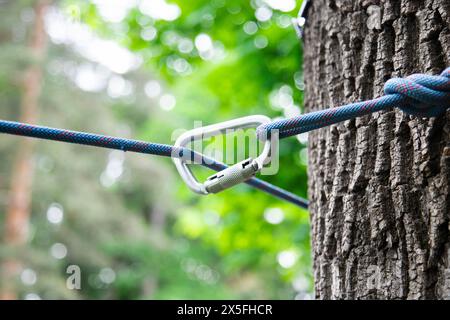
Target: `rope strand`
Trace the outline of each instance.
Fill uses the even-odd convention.
[[[170,157],[176,157],[180,158],[188,154],[191,160],[201,159],[199,164],[216,171],[224,170],[227,166],[222,163],[186,148],[177,148],[170,145],[154,143],[89,133],[68,130],[34,125],[4,120],[0,120],[0,133],[10,134],[57,141],[112,149]],[[262,191],[306,209],[308,206],[308,201],[296,195],[271,184],[256,178],[252,178],[246,181],[247,184]]]
[[[275,121],[258,127],[257,132],[258,137],[266,137],[274,130],[279,130],[279,138],[284,138],[321,128],[346,120],[358,117],[382,110],[397,107],[408,114],[423,117],[433,117],[443,114],[450,106],[450,67],[437,76],[418,74],[412,75],[404,79],[396,78],[387,81],[384,88],[385,95],[372,100],[354,103],[334,108],[308,113],[297,117]],[[179,148],[169,145],[74,131],[33,125],[29,124],[0,120],[0,132],[10,134],[93,146],[170,157],[176,157],[180,158],[189,153],[191,159],[201,159],[200,164],[216,171],[224,170],[227,166],[222,163],[209,158],[186,148]],[[288,201],[303,208],[307,208],[309,201],[271,184],[256,178],[252,178],[245,182],[249,185],[281,199]]]
[[[397,107],[408,114],[421,117],[435,117],[445,112],[450,106],[450,67],[442,72],[440,76],[434,76],[422,74],[414,74],[404,79],[398,78],[391,79],[386,82],[384,89],[385,95],[379,98],[362,102],[353,103],[342,106],[309,113],[292,118],[275,121],[261,126],[257,128],[257,133],[260,138],[270,135],[271,130],[279,130],[279,138],[284,138],[322,128],[342,121],[351,119],[390,108]]]

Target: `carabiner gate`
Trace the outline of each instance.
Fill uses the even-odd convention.
[[[271,139],[265,139],[263,151],[256,159],[249,158],[231,166],[211,176],[203,183],[199,183],[188,166],[185,160],[180,158],[173,158],[173,161],[180,175],[190,189],[197,193],[202,194],[216,193],[246,181],[251,178],[262,169],[262,167],[270,161],[271,147]],[[270,122],[271,119],[262,115],[254,115],[240,118],[212,125],[193,129],[182,134],[175,142],[175,147],[184,148],[191,142],[222,134],[225,130],[251,128]]]

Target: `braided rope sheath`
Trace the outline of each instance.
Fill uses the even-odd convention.
[[[272,122],[258,127],[257,132],[258,137],[266,137],[273,130],[279,130],[279,138],[284,138],[334,124],[346,120],[393,107],[397,107],[409,114],[422,117],[432,117],[440,115],[450,108],[450,68],[448,68],[438,76],[433,76],[421,74],[412,75],[404,79],[397,78],[389,80],[384,87],[385,95],[379,98],[363,102],[349,104],[344,106],[310,113],[296,117]],[[226,169],[226,165],[186,148],[178,148],[168,145],[81,132],[39,126],[9,121],[0,120],[0,132],[10,134],[93,146],[170,157],[200,159],[199,163],[213,170],[220,171]],[[308,207],[308,201],[276,186],[255,178],[251,178],[245,183],[265,192],[304,208]]]
[[[178,148],[170,145],[154,143],[89,133],[33,125],[10,121],[0,120],[0,132],[10,134],[65,142],[126,151],[156,155],[160,156],[184,158],[194,161],[198,159],[198,163],[213,170],[218,171],[224,170],[227,166],[222,163],[186,148]],[[296,195],[257,178],[252,178],[244,182],[249,185],[262,191],[292,203],[303,208],[308,208],[308,201]]]
[[[367,101],[348,104],[340,107],[327,109],[302,115],[292,118],[275,121],[271,123],[262,125],[257,128],[258,137],[263,138],[270,134],[271,130],[278,130],[280,139],[306,132],[325,127],[342,121],[351,119],[382,110],[390,108],[397,107],[406,113],[421,117],[435,117],[445,112],[450,106],[450,68],[446,68],[439,76],[434,76],[422,74],[414,74],[404,79],[398,78],[391,79],[387,81],[384,87],[385,95],[379,98]]]

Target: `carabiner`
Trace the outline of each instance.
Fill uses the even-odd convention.
[[[211,176],[203,183],[197,181],[185,160],[181,158],[172,158],[175,165],[180,175],[190,189],[197,193],[202,194],[216,193],[248,180],[261,170],[264,165],[270,162],[271,146],[271,139],[264,139],[264,147],[260,155],[256,159],[250,158],[233,165]],[[223,134],[225,130],[240,129],[255,127],[268,123],[272,120],[264,115],[255,115],[240,118],[208,126],[193,129],[182,134],[175,142],[175,147],[186,148],[188,143],[206,138]]]

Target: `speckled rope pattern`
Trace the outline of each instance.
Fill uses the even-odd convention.
[[[309,113],[295,117],[276,121],[258,127],[257,131],[258,137],[264,137],[270,134],[271,130],[278,130],[279,138],[284,138],[328,126],[342,121],[351,119],[382,110],[397,107],[408,114],[421,117],[435,117],[445,112],[450,106],[450,68],[446,68],[439,76],[434,76],[422,74],[414,74],[404,79],[400,78],[394,78],[387,81],[384,87],[385,95],[375,99],[362,102],[353,103],[342,106]]]
[[[450,108],[450,68],[448,68],[438,76],[433,76],[422,74],[412,75],[404,79],[396,78],[387,81],[384,88],[385,95],[377,99],[345,105],[340,107],[323,110],[302,115],[297,117],[275,121],[257,128],[257,136],[266,137],[273,130],[278,130],[280,139],[328,126],[332,124],[389,108],[397,107],[409,114],[422,117],[434,117],[440,115]],[[188,153],[193,160],[195,156],[202,158],[201,164],[213,170],[220,171],[226,168],[225,164],[219,162],[198,154],[191,150],[184,148],[176,148],[170,145],[154,143],[102,135],[34,125],[10,121],[0,120],[0,132],[4,133],[92,146],[170,157],[183,157]],[[245,182],[256,188],[304,208],[308,207],[308,201],[289,192],[259,179],[253,178]]]

